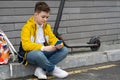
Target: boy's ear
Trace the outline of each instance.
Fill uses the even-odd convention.
[[[34,15],[35,16],[37,16],[39,14],[35,12]]]

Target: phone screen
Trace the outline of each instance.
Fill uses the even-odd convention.
[[[62,40],[58,40],[55,45],[55,46],[62,43]]]

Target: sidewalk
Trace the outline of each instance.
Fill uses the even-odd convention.
[[[120,44],[116,44],[114,45],[102,45],[100,49],[98,50],[100,51],[91,52],[93,51],[87,52],[82,52],[69,54],[65,60],[64,60],[60,63],[57,65],[64,69],[69,68],[75,67],[84,66],[92,65],[101,63],[113,61],[117,61],[120,60]],[[15,78],[27,76],[29,75],[33,75],[35,68],[35,66],[28,66],[26,67],[21,64],[17,63],[11,63],[8,65],[0,65],[0,80],[2,79],[2,80],[6,79]]]

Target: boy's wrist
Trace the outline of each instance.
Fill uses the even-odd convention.
[[[41,51],[44,51],[45,46],[42,46]]]

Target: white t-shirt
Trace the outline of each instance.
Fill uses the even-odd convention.
[[[44,45],[45,40],[44,37],[43,29],[43,25],[37,25],[37,29],[38,27],[37,31],[38,29],[36,37],[36,43],[39,43]]]

